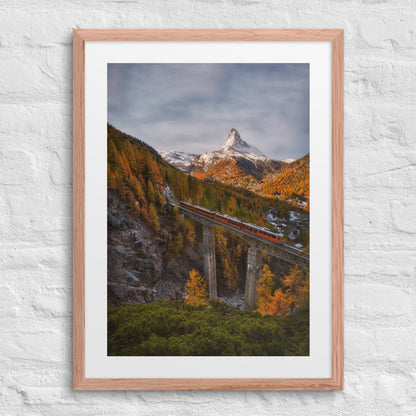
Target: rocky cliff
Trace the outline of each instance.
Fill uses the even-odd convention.
[[[118,306],[122,304],[148,303],[159,300],[182,299],[184,285],[189,275],[189,270],[194,268],[202,272],[203,261],[202,256],[202,247],[198,244],[185,248],[182,256],[173,257],[168,255],[166,247],[162,240],[156,237],[151,228],[138,216],[131,213],[126,205],[119,197],[118,192],[109,190],[108,197],[108,223],[107,227],[108,235],[108,306]],[[165,221],[164,217],[160,216],[161,224]]]

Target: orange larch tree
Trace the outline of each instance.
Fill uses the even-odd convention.
[[[257,311],[263,315],[270,314],[270,305],[272,297],[272,293],[273,279],[274,276],[270,270],[269,266],[266,264],[263,268],[261,273],[261,277],[258,282],[257,287]]]
[[[276,289],[271,299],[269,306],[269,313],[273,315],[285,315],[289,310],[291,302],[289,297],[280,289]]]
[[[208,296],[207,285],[205,279],[194,269],[189,272],[190,277],[186,283],[185,288],[185,293],[184,299],[186,303],[192,305],[196,306],[205,305],[208,303]]]

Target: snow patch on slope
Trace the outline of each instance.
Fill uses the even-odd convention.
[[[159,153],[164,160],[170,164],[186,172],[188,172],[192,162],[197,155],[196,154],[179,151],[159,151]]]

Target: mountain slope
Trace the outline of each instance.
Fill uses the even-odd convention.
[[[178,151],[172,152],[161,152],[162,156],[168,163],[201,180],[214,180],[222,183],[249,190],[262,197],[273,198],[279,197],[287,199],[291,197],[309,199],[309,154],[297,160],[291,159],[284,161],[269,159],[260,150],[244,141],[237,130],[233,128],[222,146],[219,150],[198,155]]]
[[[310,158],[309,154],[286,165],[279,171],[266,176],[261,184],[259,184],[252,190],[261,195],[267,197],[283,196],[284,197],[294,197],[301,196],[309,199],[309,191],[310,179],[309,175],[310,167]]]
[[[179,169],[186,173],[190,173],[190,168],[193,161],[197,156],[197,154],[184,152],[180,151],[159,151],[159,153],[166,162]]]
[[[266,210],[273,209],[278,211],[286,207],[284,202],[260,197],[246,190],[211,181],[201,181],[168,164],[155,150],[144,142],[123,133],[108,125],[108,201],[108,300],[110,306],[135,303],[146,303],[158,300],[181,298],[185,282],[189,276],[189,271],[194,268],[202,273],[202,227],[187,217],[183,218],[178,211],[167,204],[163,192],[168,185],[177,200],[183,200],[254,223],[266,225]],[[216,231],[216,252],[219,296],[243,292],[246,267],[246,245],[231,231]]]
[[[273,160],[266,157],[260,150],[244,141],[241,137],[237,130],[233,128],[227,138],[220,150],[203,154],[196,157],[193,161],[190,168],[191,174],[200,179],[213,179],[228,184],[249,189],[253,186],[261,181],[264,176],[273,172],[281,168],[282,162]]]

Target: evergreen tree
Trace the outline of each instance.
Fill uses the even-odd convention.
[[[133,145],[130,141],[127,141],[124,146],[123,153],[125,157],[129,164],[130,168],[132,172],[137,173],[138,169],[138,165],[136,156],[137,148],[137,147]]]
[[[150,172],[150,176],[153,183],[158,187],[162,187],[163,185],[163,179],[160,172],[157,162],[154,160],[151,165]]]
[[[305,310],[309,310],[310,290],[310,278],[309,271],[306,271],[305,274],[304,284],[300,292],[300,307]]]
[[[118,152],[116,147],[112,139],[109,139],[108,141],[107,160],[110,167],[114,167],[118,162]]]
[[[196,236],[195,231],[194,224],[192,220],[193,219],[186,218],[183,223],[184,237],[185,235],[186,244],[191,246],[194,244]]]
[[[160,191],[157,191],[156,194],[156,198],[155,196],[157,206],[161,208],[163,208],[165,205],[165,200],[163,196]]]
[[[287,276],[285,276],[281,283],[287,288],[288,297],[292,303],[292,310],[294,306],[301,307],[302,301],[302,295],[305,284],[305,276],[303,270],[297,265],[292,268]]]
[[[124,153],[120,154],[122,155],[118,154],[118,162],[120,167],[123,174],[123,177],[128,180],[131,176],[132,175],[131,171],[130,166]]]
[[[107,171],[107,181],[108,187],[111,189],[118,189],[116,177],[114,173],[113,171],[112,173],[110,166],[108,166]]]
[[[152,183],[149,178],[147,185],[147,197],[150,203],[155,203],[156,198],[155,197],[155,191]]]
[[[179,232],[176,237],[174,245],[175,255],[178,255],[182,253],[183,249],[183,236],[181,232]]]
[[[150,204],[149,207],[149,212],[148,212],[150,224],[153,229],[157,232],[158,232],[160,231],[160,227],[159,220],[155,206],[152,204]]]
[[[142,206],[143,205],[147,205],[146,197],[145,197],[142,186],[140,182],[137,178],[138,177],[133,176],[129,182],[129,184],[132,189],[134,194]]]

